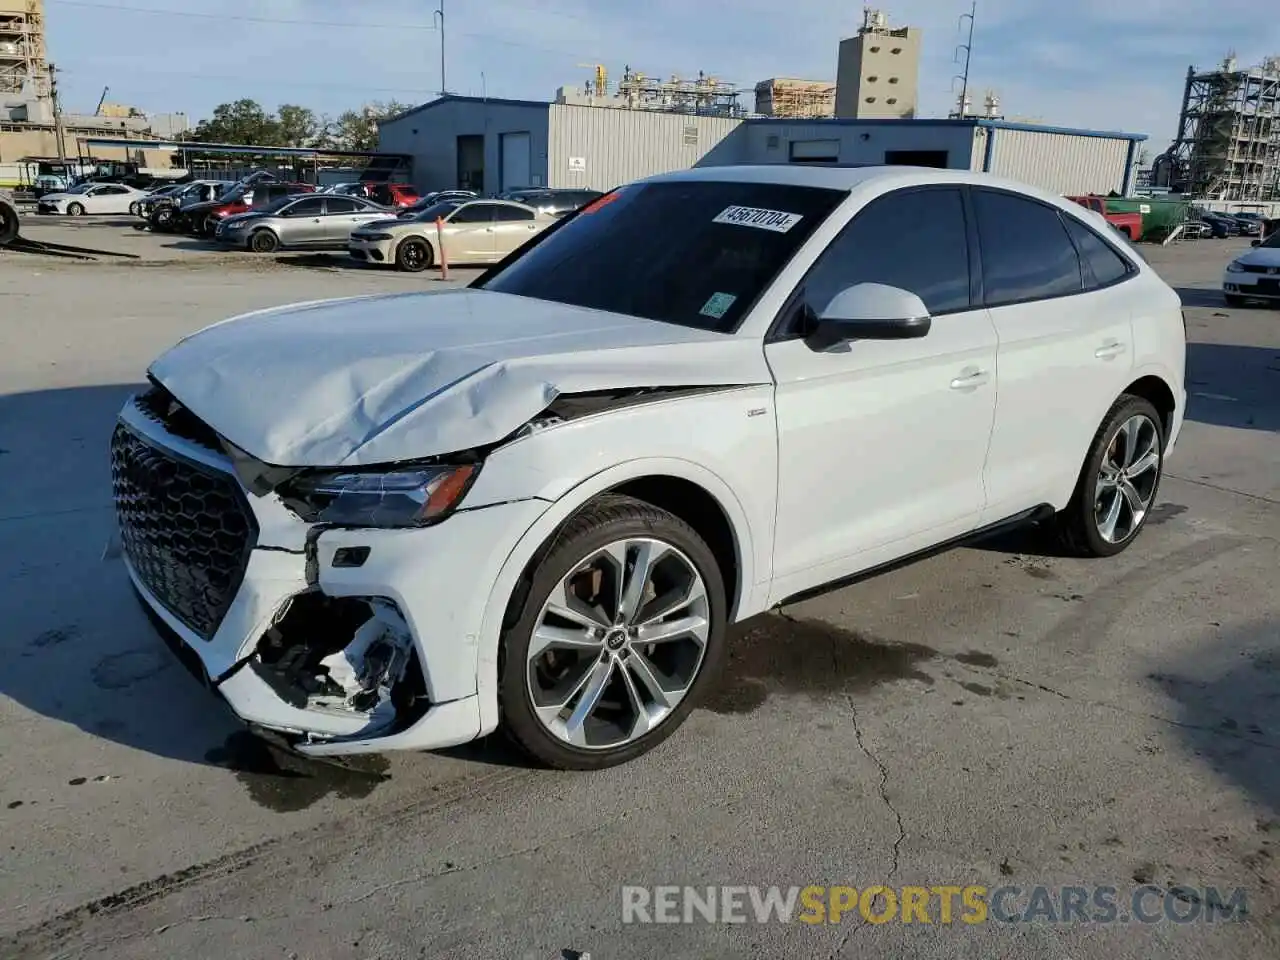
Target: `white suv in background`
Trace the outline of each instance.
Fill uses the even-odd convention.
[[[1178,296],[1095,215],[1060,197],[973,173],[895,167],[847,169],[768,166],[696,169],[629,184],[557,222],[464,289],[307,303],[248,314],[189,336],[151,366],[152,388],[124,407],[110,450],[116,507],[129,577],[174,649],[246,721],[312,756],[447,747],[503,727],[532,754],[555,767],[597,768],[629,760],[669,736],[714,682],[725,653],[726,625],[902,558],[1025,520],[1051,521],[1078,553],[1102,557],[1122,551],[1141,531],[1183,417],[1185,334]]]

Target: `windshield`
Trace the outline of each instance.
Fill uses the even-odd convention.
[[[438,217],[443,218],[447,217],[462,204],[460,200],[439,202],[420,210],[413,210],[409,212],[409,217],[415,222],[428,222],[433,221]]]
[[[90,182],[88,183],[84,183],[70,187],[63,192],[70,194],[82,194],[98,184]]]
[[[482,284],[484,289],[723,332],[731,332],[800,246],[848,194],[837,190],[765,183],[713,181],[674,181],[628,185],[591,203]]]
[[[1272,249],[1280,247],[1280,231],[1278,231],[1273,233],[1266,239],[1257,245],[1263,248],[1272,248]]]

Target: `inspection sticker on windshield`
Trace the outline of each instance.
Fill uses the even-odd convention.
[[[708,300],[698,313],[714,319],[721,319],[736,300],[736,295],[716,291]]]
[[[713,222],[746,226],[782,233],[787,232],[802,219],[802,215],[780,211],[742,206],[729,206],[714,218]]]

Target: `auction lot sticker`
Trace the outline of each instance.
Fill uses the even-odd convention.
[[[787,232],[802,219],[802,215],[780,211],[742,206],[729,206],[714,218],[713,222],[718,223],[746,226],[782,233]]]

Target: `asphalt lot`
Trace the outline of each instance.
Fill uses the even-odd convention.
[[[1189,321],[1189,416],[1150,526],[1132,550],[1107,562],[1060,559],[1029,534],[954,551],[739,627],[723,688],[661,749],[623,768],[581,776],[528,769],[499,743],[368,761],[359,772],[275,756],[249,737],[174,663],[135,606],[118,560],[104,549],[112,526],[105,448],[115,413],[154,355],[185,333],[243,310],[300,299],[440,286],[439,280],[347,266],[341,258],[209,254],[111,222],[38,222],[23,232],[34,238],[139,254],[134,263],[84,262],[0,253],[0,656],[0,838],[0,956],[312,958],[493,957],[691,958],[794,957],[1276,958],[1280,944],[1280,310],[1223,308],[1217,289],[1222,266],[1243,241],[1205,241],[1143,252],[1182,293]],[[1249,913],[1245,922],[1128,924],[864,924],[622,925],[621,885],[1067,885],[1129,887],[1245,888]]]

